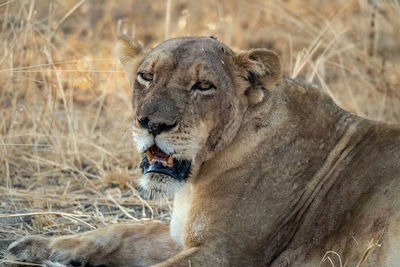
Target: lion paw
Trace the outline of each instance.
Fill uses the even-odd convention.
[[[5,262],[10,266],[25,266],[21,264],[19,265],[18,262],[23,262],[41,264],[47,267],[79,267],[88,266],[88,264],[84,258],[73,253],[74,250],[58,250],[51,247],[50,239],[36,236],[28,236],[11,243],[4,255]]]
[[[37,263],[41,263],[46,260],[47,260],[50,255],[50,250],[48,246],[48,241],[44,238],[36,236],[29,236],[18,240],[11,243],[6,252],[4,256],[6,262],[24,262]],[[13,266],[19,266],[17,265],[10,265]]]

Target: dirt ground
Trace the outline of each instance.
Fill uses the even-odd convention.
[[[129,86],[119,63],[113,55],[113,48],[119,32],[127,33],[149,48],[168,38],[187,35],[215,36],[237,51],[258,47],[272,48],[281,55],[285,76],[302,79],[316,84],[332,96],[339,105],[352,112],[368,118],[391,123],[400,123],[400,2],[395,0],[339,0],[335,1],[321,0],[299,1],[290,0],[276,1],[203,0],[199,1],[180,0],[130,1],[83,0],[79,1],[22,0],[0,1],[0,229],[0,253],[11,241],[26,235],[66,235],[97,228],[108,224],[131,220],[141,223],[149,220],[170,221],[171,200],[143,200],[135,189],[135,181],[140,175],[138,168],[139,159],[131,139],[130,124],[132,120]]]

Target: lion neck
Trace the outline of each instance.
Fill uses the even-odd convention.
[[[296,155],[281,158],[291,150],[297,150],[297,154],[301,153],[302,157],[298,159],[301,163],[310,160],[314,160],[315,156],[310,155],[325,156],[332,146],[336,143],[347,127],[346,117],[353,118],[353,116],[341,109],[326,95],[318,89],[313,87],[302,85],[295,81],[284,79],[276,87],[266,92],[264,99],[261,103],[248,108],[243,117],[239,130],[231,143],[204,163],[199,173],[198,177],[213,171],[214,177],[243,165],[250,164],[250,166],[270,164],[278,159],[282,162],[290,162],[297,159]],[[306,155],[304,151],[314,152]]]
[[[359,118],[341,109],[327,96],[316,88],[305,86],[291,80],[282,80],[276,87],[267,92],[262,103],[250,108],[244,115],[240,129],[231,144],[203,164],[197,176],[190,183],[192,194],[200,195],[213,203],[224,203],[227,207],[209,208],[208,214],[214,214],[227,222],[237,219],[237,211],[231,207],[243,206],[247,209],[240,209],[241,217],[252,219],[242,224],[240,229],[234,231],[243,231],[243,236],[254,236],[248,242],[241,240],[247,246],[265,244],[268,254],[264,255],[265,261],[270,262],[279,255],[290,242],[309,211],[310,205],[316,205],[322,201],[337,177],[330,173],[335,167],[336,162],[346,160],[341,155],[347,156],[353,145],[359,141],[362,136],[354,134]],[[265,235],[259,235],[259,225],[263,225]],[[238,196],[251,196],[242,199]],[[255,212],[260,216],[254,217]]]

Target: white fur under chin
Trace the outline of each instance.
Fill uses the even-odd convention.
[[[139,186],[141,195],[146,198],[149,199],[163,197],[161,196],[172,197],[176,193],[182,189],[185,183],[184,181],[178,181],[171,177],[167,175],[156,173],[148,173],[141,176],[139,180]]]

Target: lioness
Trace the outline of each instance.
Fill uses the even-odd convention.
[[[174,209],[170,227],[156,222],[143,225],[118,224],[77,235],[50,238],[38,237],[27,237],[11,244],[6,253],[8,259],[43,263],[49,266],[237,266],[333,266],[400,266],[400,128],[364,119],[342,110],[321,90],[295,80],[281,78],[281,66],[279,58],[274,52],[264,49],[254,49],[236,54],[224,44],[211,37],[185,37],[168,40],[149,51],[124,35],[119,42],[118,54],[133,88],[134,138],[138,151],[142,154],[140,186],[150,192],[165,192],[174,195]]]

